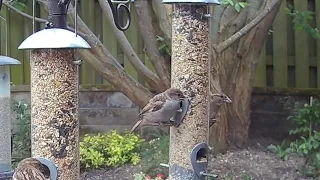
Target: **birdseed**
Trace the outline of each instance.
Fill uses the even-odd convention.
[[[9,165],[10,167],[11,161],[11,119],[10,112],[11,114],[10,105],[10,97],[0,97],[0,165]]]
[[[179,179],[192,179],[192,174],[184,173],[188,170],[192,169],[190,158],[190,154],[195,145],[199,143],[206,142],[208,124],[207,117],[208,109],[207,111],[208,103],[207,97],[208,95],[208,76],[209,54],[208,44],[209,36],[209,32],[208,19],[202,16],[206,13],[206,6],[200,5],[178,5],[174,5],[174,10],[172,16],[172,87],[178,88],[182,90],[184,94],[192,98],[189,110],[181,125],[177,128],[171,128],[170,157],[170,167],[177,165],[183,168],[176,168],[176,171],[170,172],[170,179],[174,180]]]
[[[43,49],[41,50],[33,50],[30,63],[31,67],[31,100],[32,108],[31,113],[32,151],[32,155],[36,157],[45,157],[53,161],[58,166],[59,180],[78,180],[80,172],[79,163],[79,133],[78,110],[78,85],[77,87],[78,76],[76,71],[76,67],[73,63],[74,58],[73,54],[73,50],[67,49]]]

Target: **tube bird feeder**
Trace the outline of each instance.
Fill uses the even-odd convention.
[[[208,174],[206,173],[208,148],[207,144],[208,126],[208,111],[209,81],[210,54],[209,45],[209,26],[210,10],[209,5],[218,5],[221,3],[217,0],[163,0],[162,2],[166,4],[173,4],[172,21],[172,41],[171,86],[182,90],[187,96],[191,97],[190,107],[184,120],[178,128],[174,127],[170,127],[169,180],[197,180],[204,179]]]
[[[79,90],[79,61],[76,56],[77,49],[87,49],[92,48],[81,36],[77,35],[77,22],[75,21],[75,33],[66,30],[67,24],[66,19],[67,5],[62,5],[54,0],[50,0],[49,3],[49,27],[33,34],[23,41],[17,49],[31,50],[30,64],[31,72],[31,129],[32,147],[31,145],[32,156],[46,158],[53,162],[58,168],[58,180],[76,180],[80,179],[79,149],[79,119],[78,121],[79,98],[78,94]],[[75,19],[77,18],[76,9],[75,7]]]
[[[13,173],[11,167],[11,107],[11,98],[10,77],[10,65],[16,65],[21,64],[19,60],[5,56],[0,56],[0,179],[6,179],[12,177]]]

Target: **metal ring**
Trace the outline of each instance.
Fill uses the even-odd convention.
[[[113,15],[114,22],[117,28],[122,31],[126,31],[129,27],[131,23],[131,17],[130,8],[126,5],[123,3],[119,3],[116,7],[115,9],[111,1],[112,0],[108,0],[109,5],[112,11]],[[127,21],[125,26],[122,27],[119,22],[120,22],[119,17],[120,11],[122,7],[122,10],[124,10],[128,17]]]

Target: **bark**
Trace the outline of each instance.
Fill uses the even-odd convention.
[[[171,17],[168,17],[168,11],[170,14],[172,9],[168,9],[172,7],[171,5],[166,5],[162,3],[162,0],[154,0],[153,4],[154,3],[157,10],[157,15],[159,23],[160,28],[163,33],[163,38],[164,38],[166,43],[170,48],[171,50],[171,41],[172,37],[171,30],[171,21],[170,23]]]
[[[254,82],[255,73],[258,63],[260,54],[268,32],[277,13],[282,0],[269,0],[262,9],[263,9],[262,13],[258,13],[256,17],[240,30],[241,33],[232,34],[240,28],[238,27],[226,28],[226,31],[221,32],[219,39],[221,43],[217,46],[213,53],[213,62],[214,66],[212,71],[216,73],[211,78],[218,83],[214,83],[215,89],[220,89],[232,99],[233,103],[221,111],[221,115],[219,123],[215,124],[211,130],[210,139],[210,145],[214,146],[215,152],[220,152],[226,150],[228,146],[240,148],[244,147],[248,139],[248,131],[250,123],[250,107],[252,87]],[[230,37],[230,39],[223,41],[226,37]],[[248,15],[246,19],[250,18]]]
[[[158,22],[153,22],[156,20],[153,16],[155,15],[150,11],[152,10],[150,1],[141,0],[137,0],[134,4],[136,8],[136,10],[138,17],[138,22],[140,29],[141,34],[145,44],[147,54],[162,82],[166,88],[170,88],[170,73],[169,69],[166,65],[166,60],[161,54],[157,47],[157,42],[156,38],[157,32],[160,32],[158,28],[157,30]]]
[[[118,30],[114,23],[113,15],[110,6],[104,1],[106,0],[99,0],[100,6],[102,10],[104,15],[109,22],[109,23],[114,25],[110,28],[112,28],[115,35],[117,39],[117,41],[121,46],[124,52],[127,56],[130,62],[133,66],[138,72],[147,82],[152,88],[157,90],[158,91],[163,92],[166,88],[161,81],[159,77],[146,67],[142,62],[130,44],[125,35],[122,31]]]

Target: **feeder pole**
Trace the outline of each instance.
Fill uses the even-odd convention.
[[[163,3],[173,4],[172,21],[172,51],[171,84],[172,87],[181,89],[184,93],[191,98],[189,109],[182,123],[178,128],[174,127],[170,127],[169,180],[199,180],[204,178],[204,176],[199,177],[191,162],[191,155],[196,145],[207,142],[208,128],[208,110],[209,80],[208,76],[209,68],[209,13],[208,0],[163,0]],[[206,160],[206,155],[202,157]]]

